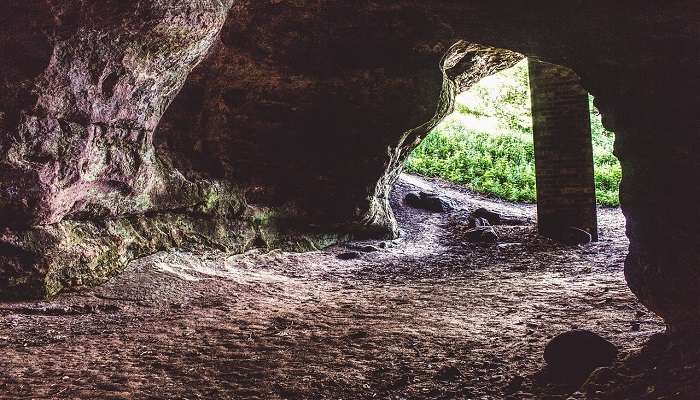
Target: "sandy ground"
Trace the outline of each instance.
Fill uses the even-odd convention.
[[[566,398],[572,389],[549,384],[541,379],[543,347],[553,335],[575,328],[592,329],[622,349],[621,358],[634,352],[654,334],[663,330],[662,323],[638,303],[624,282],[623,265],[627,245],[623,217],[618,209],[599,209],[601,241],[586,246],[563,247],[535,235],[534,207],[489,199],[448,183],[403,175],[391,199],[404,235],[395,241],[350,243],[317,252],[301,254],[256,251],[241,255],[218,253],[197,254],[177,252],[160,253],[134,262],[127,271],[100,288],[62,295],[50,302],[0,304],[0,398],[155,399],[490,399]],[[524,226],[497,226],[499,244],[472,244],[462,241],[464,217],[479,206],[528,221]],[[431,189],[451,199],[459,210],[449,214],[436,214],[401,206],[403,194],[420,188]],[[374,245],[378,251],[362,252],[358,259],[340,260],[338,254],[357,250],[366,245]]]

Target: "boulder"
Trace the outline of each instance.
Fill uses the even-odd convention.
[[[555,380],[566,382],[573,382],[584,379],[598,367],[610,366],[616,359],[619,350],[612,343],[593,332],[585,330],[573,330],[561,334],[553,338],[546,346],[544,352],[544,358],[547,364],[547,368]]]

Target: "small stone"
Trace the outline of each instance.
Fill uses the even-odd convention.
[[[471,213],[472,217],[477,218],[482,218],[488,221],[490,225],[496,225],[500,223],[502,218],[501,214],[488,210],[484,208],[478,208]]]
[[[479,241],[486,243],[496,243],[499,239],[499,238],[495,231],[491,228],[484,231],[481,236],[481,240]]]
[[[478,227],[471,229],[466,232],[466,240],[470,242],[474,242],[493,243],[497,242],[499,238],[493,228],[489,226],[490,227]]]
[[[339,253],[336,257],[341,260],[349,260],[356,259],[360,258],[361,254],[355,251],[352,251],[350,252]]]
[[[420,208],[421,203],[421,199],[418,193],[417,193],[412,192],[407,194],[404,198],[404,204],[416,208]]]
[[[453,210],[451,203],[447,200],[442,198],[435,194],[420,191],[419,193],[412,192],[407,194],[404,198],[404,204],[405,204],[414,208],[423,209],[433,212],[445,212]]]
[[[453,381],[457,378],[462,376],[461,371],[457,367],[453,366],[443,366],[438,372],[436,378],[441,381],[450,382],[448,381]]]
[[[613,344],[595,333],[585,330],[573,330],[561,334],[553,338],[545,347],[544,358],[550,371],[557,380],[571,382],[586,378],[596,367],[610,366],[616,359],[619,350]]]

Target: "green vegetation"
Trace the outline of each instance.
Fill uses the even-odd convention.
[[[458,98],[455,112],[426,137],[410,156],[406,165],[406,171],[426,176],[437,177],[465,185],[476,191],[494,195],[511,201],[536,202],[535,169],[527,62],[523,61],[512,68],[485,79]],[[618,191],[621,174],[619,162],[612,153],[614,135],[603,128],[599,113],[593,105],[591,100],[591,112],[597,201],[600,205],[619,206]]]

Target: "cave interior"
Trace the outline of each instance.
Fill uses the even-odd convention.
[[[134,309],[143,291],[156,298],[168,290],[188,293],[175,283],[129,281],[145,274],[143,260],[165,267],[176,279],[198,283],[200,278],[167,266],[169,256],[194,265],[232,259],[252,267],[273,265],[312,278],[334,268],[316,257],[324,254],[341,265],[356,265],[360,296],[367,277],[381,276],[382,266],[405,263],[445,271],[472,263],[498,264],[503,249],[506,264],[516,262],[518,252],[561,251],[561,264],[574,252],[581,257],[600,251],[600,258],[590,258],[596,272],[601,259],[619,259],[601,270],[598,278],[614,276],[618,310],[626,307],[648,317],[653,329],[615,334],[625,356],[564,384],[545,383],[538,368],[525,377],[491,385],[462,371],[500,376],[483,365],[439,368],[437,382],[447,382],[448,389],[414,384],[375,386],[382,380],[362,371],[369,384],[325,385],[318,375],[308,381],[285,374],[289,388],[270,375],[262,386],[249,376],[244,361],[220,367],[210,392],[195,392],[206,398],[694,398],[700,381],[700,353],[695,349],[700,330],[700,182],[693,172],[699,170],[700,4],[692,1],[9,0],[0,5],[0,347],[15,355],[0,362],[0,397],[44,395],[63,398],[51,389],[31,381],[18,343],[35,340],[45,353],[53,349],[49,333],[38,333],[45,323],[59,331],[74,326],[108,326],[114,307],[120,329],[136,329],[124,320],[141,317],[153,328],[189,307],[173,304]],[[443,183],[402,175],[404,161],[421,140],[454,109],[456,97],[480,80],[528,58],[537,164],[537,207],[503,209],[504,214],[520,212],[533,231],[522,236],[537,249],[512,249],[499,243],[443,246],[443,234],[459,239],[461,211],[500,206]],[[606,129],[615,132],[615,156],[621,161],[620,212],[600,211],[595,203],[588,95],[594,96]],[[409,210],[399,197],[411,191],[444,188],[465,207],[441,216]],[[230,271],[213,275],[237,285],[205,279],[221,308],[241,290],[261,290],[251,302],[276,297]],[[536,344],[545,350],[544,360],[557,363],[551,349],[573,339],[577,345],[605,351],[599,337],[573,330],[573,338],[555,335],[567,330],[553,322]],[[121,389],[123,398],[142,398],[146,390],[157,396],[190,396],[201,381],[148,388],[147,382]],[[101,398],[111,391],[76,378],[64,394],[70,398]],[[44,367],[41,352],[35,353],[30,366],[58,379],[76,364]],[[57,354],[74,351],[76,335],[56,340]],[[358,321],[345,321],[353,340],[365,338]],[[671,372],[654,377],[654,390],[641,383],[659,366]],[[141,369],[120,371],[129,374],[151,374],[158,368],[142,366]],[[272,326],[294,326],[294,319],[274,319]],[[340,375],[344,367],[312,358]],[[564,269],[562,280],[576,277],[580,270]],[[382,262],[372,268],[365,258],[378,254]],[[252,387],[265,387],[265,394],[245,394]],[[392,308],[374,312],[392,319]],[[452,358],[441,353],[430,366]],[[99,293],[120,288],[115,298]],[[626,227],[608,230],[611,220]],[[440,282],[421,289],[440,291]],[[232,371],[235,387],[222,371]],[[267,320],[262,305],[256,318]],[[543,358],[533,349],[528,360]],[[566,284],[555,295],[566,298]],[[99,366],[98,355],[86,353]],[[637,371],[637,381],[624,371]]]

